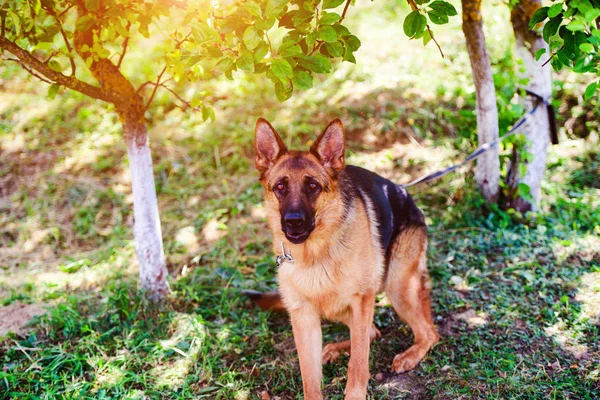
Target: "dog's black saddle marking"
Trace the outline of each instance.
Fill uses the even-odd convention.
[[[402,187],[368,170],[354,166],[346,166],[340,177],[340,187],[346,208],[350,207],[351,200],[358,197],[362,200],[366,208],[370,204],[375,214],[380,244],[387,258],[390,247],[396,237],[404,230],[409,227],[420,226],[425,227],[425,221],[422,213],[406,190]]]

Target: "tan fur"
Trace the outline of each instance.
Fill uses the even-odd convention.
[[[369,201],[365,204],[358,198],[354,200],[349,214],[343,219],[345,207],[335,180],[312,153],[285,152],[272,166],[264,171],[261,180],[266,190],[265,203],[269,226],[273,236],[273,250],[279,255],[282,241],[286,250],[292,255],[294,262],[284,262],[278,269],[278,279],[283,303],[290,315],[299,358],[306,399],[321,399],[321,362],[334,360],[343,351],[351,351],[345,399],[365,399],[369,377],[368,362],[370,342],[379,335],[373,323],[376,293],[385,291],[399,316],[409,324],[415,335],[415,345],[394,358],[392,369],[396,372],[403,372],[414,368],[439,338],[432,322],[429,297],[429,284],[425,257],[427,242],[425,227],[409,228],[396,238],[388,261],[378,244],[376,216]],[[286,177],[288,182],[302,182],[306,175],[316,178],[322,186],[329,188],[321,193],[315,204],[315,228],[306,241],[300,244],[289,243],[282,231],[279,200],[270,189],[281,177]],[[344,323],[350,328],[351,337],[349,341],[327,345],[323,349],[320,321],[321,317]],[[302,154],[302,168],[291,168],[286,160]]]

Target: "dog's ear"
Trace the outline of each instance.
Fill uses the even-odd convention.
[[[270,168],[273,166],[279,157],[287,152],[287,149],[280,137],[269,122],[262,118],[259,118],[256,124],[255,133],[255,165],[257,169],[262,175]]]
[[[345,146],[343,127],[342,123],[340,119],[334,119],[327,127],[310,148],[310,152],[318,158],[323,166],[331,169],[337,173],[343,169],[345,164],[344,160]]]

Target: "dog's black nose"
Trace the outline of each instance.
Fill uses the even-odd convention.
[[[290,212],[285,214],[284,219],[284,223],[286,228],[291,231],[296,232],[303,230],[305,221],[305,217],[304,213],[296,212]]]

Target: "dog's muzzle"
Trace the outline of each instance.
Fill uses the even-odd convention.
[[[304,211],[292,211],[286,212],[282,219],[282,229],[286,237],[291,243],[298,244],[302,243],[307,239],[314,228],[314,220],[308,216]]]

